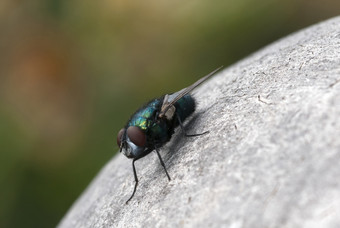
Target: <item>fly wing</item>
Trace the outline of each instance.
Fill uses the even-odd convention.
[[[190,86],[183,89],[170,95],[165,95],[159,116],[160,118],[164,116],[169,109],[171,107],[180,99],[184,96],[191,92],[194,89],[209,78],[222,68],[224,66],[221,66],[213,71],[207,75],[203,77]]]

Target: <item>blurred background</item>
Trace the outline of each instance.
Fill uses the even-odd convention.
[[[200,0],[173,1],[139,0],[103,0],[97,1],[75,0],[39,0],[33,1],[1,0],[0,7],[0,227],[54,227],[96,174],[117,151],[116,134],[136,109],[150,99],[166,93],[182,89],[221,65],[227,66],[268,44],[299,29],[337,15],[340,11],[340,1],[336,0],[223,0],[208,1]]]

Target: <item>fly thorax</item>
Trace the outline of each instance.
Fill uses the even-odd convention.
[[[164,116],[165,116],[167,120],[172,120],[175,113],[176,109],[174,105],[172,105],[172,107],[171,105],[165,113]]]

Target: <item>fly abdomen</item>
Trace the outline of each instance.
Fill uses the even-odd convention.
[[[181,119],[181,123],[182,122],[194,112],[196,107],[196,103],[194,99],[191,95],[187,94],[180,99],[174,104],[176,108],[176,112],[179,117]],[[175,118],[177,119],[176,116]]]

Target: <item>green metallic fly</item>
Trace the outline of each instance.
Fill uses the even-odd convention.
[[[120,151],[127,157],[133,159],[132,164],[135,182],[134,190],[130,198],[125,202],[127,203],[132,199],[137,189],[138,181],[135,165],[135,161],[147,155],[151,152],[155,150],[169,180],[171,180],[163,161],[160,155],[159,150],[162,146],[170,140],[176,127],[180,126],[186,137],[199,136],[208,133],[208,131],[197,134],[187,134],[182,123],[195,111],[196,105],[195,100],[189,93],[194,89],[213,75],[222,68],[222,66],[200,79],[190,86],[172,94],[167,94],[152,100],[135,112],[124,127],[118,132],[117,141]]]

